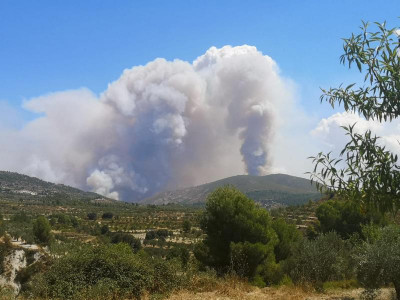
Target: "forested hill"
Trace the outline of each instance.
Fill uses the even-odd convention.
[[[207,195],[218,187],[228,185],[232,185],[236,187],[252,199],[263,204],[264,206],[269,207],[296,205],[305,203],[311,200],[317,200],[322,197],[315,186],[311,184],[310,180],[298,177],[282,174],[271,174],[273,175],[259,176],[241,175],[230,177],[213,182],[194,187],[171,191],[162,192],[152,197],[143,200],[142,203],[151,204],[164,204],[171,203],[194,204],[201,204],[205,202]]]
[[[61,204],[72,203],[78,201],[113,201],[95,193],[87,192],[68,186],[61,184],[56,184],[44,181],[37,178],[17,173],[5,171],[0,171],[0,198],[3,199],[21,201],[37,201]]]

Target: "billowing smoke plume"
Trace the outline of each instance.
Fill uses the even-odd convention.
[[[22,172],[51,181],[64,183],[91,190],[110,197],[131,201],[145,197],[162,190],[198,184],[228,176],[246,173],[259,175],[267,173],[271,164],[269,149],[273,142],[273,133],[276,129],[280,109],[290,102],[289,87],[279,75],[277,66],[270,57],[262,55],[255,47],[246,46],[234,47],[226,46],[220,49],[213,47],[192,63],[179,60],[169,61],[157,59],[145,65],[125,70],[120,78],[109,85],[106,91],[99,98],[86,89],[53,93],[25,102],[25,108],[42,115],[19,130],[1,131],[2,141],[8,141],[0,150],[0,168]]]

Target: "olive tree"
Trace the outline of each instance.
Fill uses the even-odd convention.
[[[339,158],[333,158],[331,152],[327,154],[321,153],[312,158],[315,165],[314,170],[310,174],[312,180],[316,181],[321,189],[327,189],[340,195],[344,198],[359,202],[364,209],[376,209],[382,212],[390,212],[395,215],[400,207],[400,167],[397,156],[385,148],[380,142],[379,137],[372,134],[369,130],[363,133],[357,133],[355,124],[343,127],[349,140],[341,152]],[[374,23],[376,31],[370,31],[369,23],[363,23],[360,33],[344,40],[344,53],[340,59],[342,64],[347,64],[349,68],[355,65],[360,72],[365,75],[363,84],[359,86],[353,83],[349,85],[324,90],[320,101],[327,101],[334,107],[338,105],[343,105],[346,111],[358,112],[368,120],[390,121],[400,116],[400,73],[399,42],[396,29],[387,29],[386,24]]]
[[[372,134],[369,130],[363,133],[356,132],[354,124],[343,127],[349,140],[341,152],[339,158],[332,157],[331,153],[326,154],[320,153],[312,158],[315,165],[314,171],[310,172],[311,179],[316,181],[321,189],[336,193],[342,198],[359,203],[363,210],[377,210],[382,213],[390,212],[395,216],[400,208],[400,166],[397,155],[386,149],[380,142],[379,137]],[[398,30],[386,28],[386,24],[374,23],[375,30],[371,31],[368,23],[363,23],[360,33],[344,40],[344,53],[341,57],[341,63],[346,64],[350,67],[355,65],[359,71],[365,75],[363,85],[357,87],[355,83],[345,86],[324,90],[320,100],[329,102],[332,106],[343,105],[346,111],[358,112],[368,120],[387,121],[392,121],[400,116],[400,55]],[[399,230],[390,227],[383,230],[381,237],[374,242],[366,242],[362,248],[358,258],[359,264],[357,271],[357,278],[368,288],[375,288],[392,281],[396,289],[397,299],[400,299],[400,255]]]
[[[358,263],[357,266],[357,277],[360,283],[369,288],[378,288],[383,285],[391,283],[394,285],[398,299],[400,299],[400,228],[397,226],[389,226],[379,230],[378,238],[374,241],[365,242],[362,247],[357,259]]]
[[[348,279],[352,277],[352,260],[349,241],[344,240],[335,232],[328,233],[319,235],[315,240],[302,239],[293,250],[293,254],[284,264],[284,269],[290,276],[295,283],[311,283],[317,286],[326,281]]]

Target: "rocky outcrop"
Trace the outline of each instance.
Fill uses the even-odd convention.
[[[5,286],[9,287],[14,290],[15,294],[18,294],[21,288],[21,284],[15,281],[15,280],[19,271],[27,266],[27,262],[26,258],[25,251],[21,249],[11,250],[11,253],[5,257],[3,264],[4,268],[4,272],[0,276],[0,286]]]

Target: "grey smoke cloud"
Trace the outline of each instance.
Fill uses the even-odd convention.
[[[237,47],[211,48],[192,63],[179,60],[169,61],[157,59],[144,66],[138,66],[125,70],[119,79],[109,84],[108,88],[99,97],[86,89],[52,93],[27,101],[24,107],[42,115],[19,130],[2,130],[0,134],[3,142],[6,138],[9,142],[0,148],[0,168],[22,172],[51,181],[63,183],[94,191],[112,198],[133,201],[143,198],[162,190],[199,184],[228,176],[245,173],[260,175],[268,173],[272,164],[270,151],[282,112],[291,102],[291,87],[280,75],[276,63],[253,47],[245,45]]]

